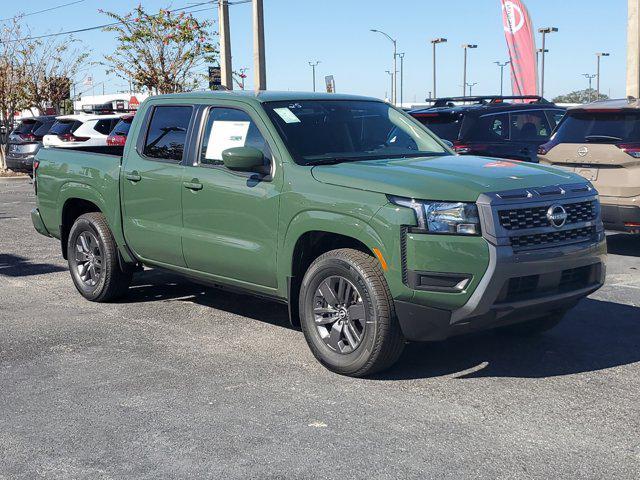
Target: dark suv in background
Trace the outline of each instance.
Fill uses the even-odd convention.
[[[33,164],[33,160],[37,152],[42,145],[43,136],[47,133],[55,121],[56,116],[42,116],[27,118],[23,119],[9,135],[7,146],[7,153],[6,158],[7,168],[15,172],[23,172],[32,175]]]
[[[451,142],[456,153],[465,154],[480,155],[526,161],[537,162],[537,152],[538,146],[548,141],[552,131],[565,113],[564,109],[538,96],[483,96],[479,97],[455,97],[435,99],[432,107],[413,110],[409,113],[441,138]]]

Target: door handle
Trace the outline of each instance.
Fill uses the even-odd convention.
[[[125,178],[130,181],[135,182],[136,182],[140,181],[142,177],[141,176],[138,172],[134,170],[134,171],[126,173],[125,174]]]
[[[183,186],[188,189],[195,191],[203,189],[203,185],[197,181],[197,179],[192,180],[194,181],[188,182],[183,182]]]

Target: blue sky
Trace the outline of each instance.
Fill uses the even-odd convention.
[[[399,51],[405,52],[404,102],[421,101],[432,88],[430,39],[439,36],[448,37],[448,43],[439,46],[438,95],[460,95],[462,79],[462,43],[477,43],[478,49],[469,52],[468,82],[478,82],[473,94],[494,94],[499,88],[499,68],[492,62],[508,58],[501,21],[499,0],[264,0],[268,88],[282,90],[311,90],[311,60],[321,60],[317,70],[319,85],[326,74],[334,74],[337,91],[383,97],[389,88],[389,78],[385,70],[391,70],[392,46],[382,36],[370,32],[371,27],[383,30],[398,39]],[[582,73],[595,73],[595,51],[606,51],[612,54],[603,60],[601,90],[613,97],[625,96],[626,0],[525,0],[536,28],[543,26],[556,26],[560,31],[548,37],[546,96],[551,97],[588,86]],[[26,17],[33,34],[49,33],[86,27],[108,22],[98,9],[104,8],[125,13],[139,2],[120,0],[87,0],[79,4],[42,14]],[[247,85],[251,86],[253,61],[251,27],[251,4],[230,6],[233,68],[249,67]],[[77,35],[95,60],[114,48],[113,34],[96,31]],[[168,6],[181,7],[202,0],[141,0],[150,12]],[[70,0],[32,0],[24,3],[24,13],[70,2]],[[1,17],[7,17],[21,10],[16,2],[5,2]],[[126,88],[122,80],[107,79],[107,92]],[[96,66],[91,68],[96,82],[105,79],[104,68]],[[217,18],[217,9],[212,4],[210,12],[198,12],[196,16]]]

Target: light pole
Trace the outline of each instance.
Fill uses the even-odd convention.
[[[433,48],[433,97],[437,99],[436,88],[436,45],[440,43],[444,43],[447,42],[447,38],[435,38],[437,39],[432,39],[431,41]]]
[[[469,87],[469,95],[471,98],[472,94],[472,88],[479,83],[475,82],[473,83],[468,83],[465,85]]]
[[[510,64],[511,62],[512,61],[507,61],[503,63],[502,63],[498,61],[493,62],[500,67],[500,96],[503,96],[503,75],[504,67]]]
[[[405,54],[403,51],[402,53],[398,53],[397,55],[400,59],[400,106],[402,106],[403,102],[403,63]]]
[[[394,86],[394,75],[392,71],[386,70],[385,72],[390,75],[391,79],[391,86],[390,90],[389,101],[392,102],[392,98]]]
[[[316,66],[319,65],[320,61],[317,61],[313,62],[308,62],[309,66],[312,66],[313,86],[313,92],[316,92]]]
[[[598,75],[594,74],[588,74],[584,73],[583,76],[588,79],[589,88],[588,91],[588,102],[591,102],[592,82],[593,78],[594,78]]]
[[[477,48],[477,44],[463,44],[462,47],[464,51],[463,74],[463,97],[467,96],[466,95],[467,77],[467,50],[469,49],[473,49]]]
[[[397,41],[390,36],[386,33],[376,29],[371,29],[371,32],[379,33],[385,36],[388,40],[392,42],[393,46],[393,63],[392,84],[393,88],[391,94],[392,102],[395,106],[396,103],[397,89],[396,72],[397,74]]]
[[[599,100],[600,94],[600,63],[601,57],[607,57],[611,55],[608,53],[602,52],[598,52],[597,54],[596,52],[597,60],[597,71],[596,76],[597,74],[596,85],[596,100]]]
[[[239,76],[241,79],[241,89],[244,90],[245,88],[245,80],[247,75],[244,73],[249,69],[246,67],[242,67],[244,68],[240,68],[239,72]]]
[[[536,73],[538,73],[540,69],[539,64],[539,54],[542,53],[542,49],[541,48],[537,48],[539,49],[536,49]],[[537,77],[536,82],[537,80],[537,86],[539,92],[540,86],[540,81]],[[546,48],[544,52],[546,53],[549,51]]]
[[[544,95],[545,65],[545,53],[549,50],[546,50],[546,35],[554,32],[558,32],[558,28],[554,27],[544,27],[546,28],[541,28],[537,31],[542,34],[542,47],[541,51],[542,55],[541,66],[541,75],[540,96],[543,97]]]

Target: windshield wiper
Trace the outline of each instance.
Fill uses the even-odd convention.
[[[622,141],[622,138],[614,136],[604,135],[587,135],[589,136],[585,136],[585,141],[588,142],[597,142],[618,141]]]

